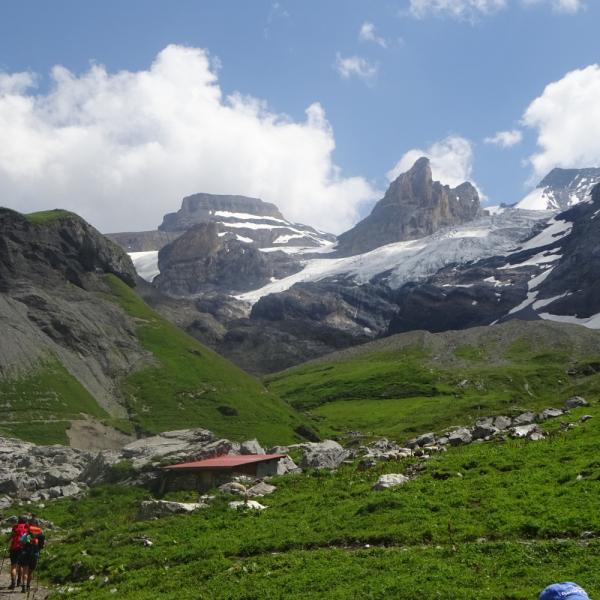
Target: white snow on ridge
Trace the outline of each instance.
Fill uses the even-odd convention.
[[[544,229],[541,233],[524,244],[521,248],[521,250],[527,250],[545,246],[563,238],[564,237],[569,234],[573,226],[572,222],[557,220],[553,218],[548,223],[548,227]]]
[[[158,264],[158,251],[148,251],[146,252],[137,252],[129,253],[129,255],[139,276],[151,283],[159,273]]]
[[[557,203],[553,197],[546,192],[544,188],[536,188],[514,207],[514,208],[528,210],[542,210],[555,209],[559,208]]]
[[[249,220],[267,220],[282,223],[287,226],[292,225],[288,221],[269,216],[261,216],[252,214],[242,213],[236,213],[225,211],[215,211],[213,215],[229,218],[235,218]]]
[[[521,310],[534,303],[539,292],[534,289],[546,279],[553,269],[553,266],[539,275],[531,279],[528,283],[529,292],[526,299],[519,305],[510,310],[508,314],[513,314]]]
[[[578,318],[574,316],[562,315],[555,315],[547,313],[539,313],[540,317],[545,320],[549,320],[559,322],[583,325],[584,326],[591,329],[600,329],[600,313],[588,318]]]
[[[519,211],[509,210],[500,215],[484,218],[464,226],[443,229],[430,236],[417,240],[390,244],[361,255],[343,258],[329,258],[307,259],[301,272],[269,284],[260,289],[236,297],[253,305],[264,295],[285,291],[298,282],[321,280],[328,277],[350,277],[360,284],[367,282],[376,275],[389,271],[388,283],[394,290],[409,281],[416,281],[433,274],[446,265],[453,263],[461,264],[503,254],[507,254],[515,250],[523,240],[528,238],[534,225],[540,221],[547,221],[550,215],[545,211]]]

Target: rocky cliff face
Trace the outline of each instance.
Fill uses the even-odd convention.
[[[218,223],[210,222],[194,226],[158,253],[158,265],[160,273],[153,281],[154,285],[163,292],[178,296],[219,291],[227,293],[242,292],[262,287],[274,278],[279,279],[301,270],[300,264],[287,254],[278,251],[266,253],[253,246],[246,243],[220,236]]]
[[[449,265],[424,281],[407,283],[395,292],[394,299],[399,307],[398,315],[391,320],[389,333],[400,333],[420,329],[436,332],[466,328],[514,319],[529,320],[548,320],[586,325],[596,329],[600,328],[600,221],[596,220],[600,209],[600,184],[593,189],[591,197],[553,218],[547,228],[511,253],[461,265]]]
[[[370,215],[349,231],[339,236],[338,252],[345,255],[360,254],[390,243],[422,238],[430,235],[442,228],[466,223],[487,215],[481,207],[477,191],[472,184],[466,182],[453,189],[432,180],[432,173],[428,158],[420,158],[409,171],[400,175],[390,186],[383,199],[376,204]]]
[[[287,221],[275,205],[258,199],[243,196],[219,195],[201,193],[184,198],[179,211],[165,215],[163,222],[155,232],[120,233],[108,234],[109,238],[123,246],[129,252],[158,251],[186,231],[200,224],[213,223],[217,225],[219,236],[229,240],[242,241],[260,248],[283,247],[320,247],[336,242],[336,236],[319,231],[309,226]]]

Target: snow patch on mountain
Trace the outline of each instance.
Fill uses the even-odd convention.
[[[158,251],[149,251],[145,252],[138,252],[128,253],[139,276],[151,283],[160,272],[158,268]]]

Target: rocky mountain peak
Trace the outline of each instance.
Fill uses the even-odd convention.
[[[455,188],[433,181],[430,160],[422,156],[415,163],[411,169],[399,175],[391,184],[383,198],[373,208],[371,215],[356,225],[353,229],[339,236],[338,250],[341,254],[352,255],[367,252],[381,246],[396,242],[418,239],[432,234],[444,227],[460,225],[489,214],[482,209],[476,188],[470,182],[465,182]]]

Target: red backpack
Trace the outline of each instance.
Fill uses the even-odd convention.
[[[29,524],[15,524],[12,529],[13,535],[10,551],[15,551],[22,550],[22,545],[20,544],[20,540],[23,535],[29,532]]]

